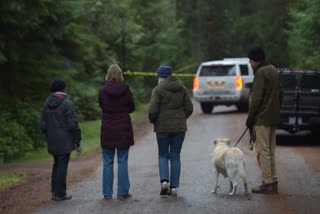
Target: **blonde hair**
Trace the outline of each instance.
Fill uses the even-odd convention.
[[[105,79],[105,80],[110,81],[123,82],[124,79],[122,71],[118,64],[112,64],[108,69]]]

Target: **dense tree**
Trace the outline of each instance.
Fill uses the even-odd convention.
[[[312,69],[320,67],[320,36],[320,0],[269,0],[163,0],[155,1],[133,0],[36,0],[30,1],[12,0],[0,2],[0,161],[15,158],[22,155],[30,149],[37,149],[43,145],[43,138],[39,131],[39,117],[41,106],[47,95],[50,82],[55,77],[67,79],[69,96],[74,103],[81,120],[96,119],[100,114],[97,102],[97,90],[104,81],[107,67],[112,63],[119,63],[124,70],[154,72],[160,64],[168,64],[173,66],[175,71],[184,72],[195,72],[197,66],[201,61],[229,57],[245,57],[250,48],[257,45],[263,46],[266,50],[269,60],[277,66],[289,66]],[[155,77],[126,76],[125,80],[131,87],[137,102],[148,102],[152,88],[157,83]],[[21,144],[21,139],[25,139],[25,144]],[[185,82],[192,82],[188,78]]]
[[[291,15],[292,18],[289,23],[291,28],[288,32],[289,37],[288,44],[289,48],[288,51],[290,62],[291,67],[294,67],[302,69],[320,69],[320,55],[319,51],[320,45],[320,39],[319,35],[320,29],[320,0],[304,0],[302,1],[298,1],[290,7]]]
[[[98,40],[96,36],[87,31],[85,27],[79,23],[85,11],[83,8],[87,1],[57,0],[41,0],[29,1],[13,0],[0,3],[0,52],[0,114],[1,120],[0,133],[0,161],[20,156],[29,149],[37,149],[43,145],[43,139],[39,132],[39,117],[41,105],[48,93],[48,86],[53,77],[65,78],[72,88],[82,84],[76,80],[96,70],[92,68],[97,59],[94,55],[99,48],[102,52],[106,45]],[[71,93],[81,108],[81,103],[88,99],[87,90],[89,84],[83,84],[81,98],[75,93]],[[28,136],[23,147],[19,146],[23,135]],[[93,102],[91,109],[95,109],[96,103],[93,97],[89,100]],[[4,133],[15,133],[15,137]],[[88,70],[87,65],[93,66]],[[83,112],[85,116],[89,112]]]
[[[201,60],[205,60],[229,57],[242,57],[247,55],[248,49],[254,46],[263,46],[266,50],[271,61],[277,65],[284,66],[288,64],[287,49],[287,35],[284,33],[287,28],[288,11],[287,8],[288,3],[281,0],[264,1],[262,0],[189,0],[187,1],[177,0],[177,10],[178,17],[184,20],[184,25],[183,32],[186,32],[188,48],[195,51]]]

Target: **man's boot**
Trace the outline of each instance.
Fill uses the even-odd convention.
[[[278,193],[277,181],[276,183],[268,184],[261,185],[252,189],[252,193],[263,194],[273,194]]]
[[[276,192],[274,193],[278,193],[278,182],[273,182],[275,183],[272,183],[274,191]]]

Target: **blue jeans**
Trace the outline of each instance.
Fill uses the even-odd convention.
[[[160,179],[160,182],[163,182],[165,180],[170,181],[170,187],[175,188],[179,187],[180,173],[181,168],[180,155],[181,150],[185,135],[185,132],[157,132],[158,152],[158,159]],[[170,159],[170,177],[169,174],[169,167],[168,163]]]
[[[125,195],[129,194],[130,184],[128,172],[128,158],[129,148],[125,148],[127,149],[117,149],[118,169],[118,185],[117,194],[118,196]],[[106,196],[112,196],[113,192],[113,184],[114,172],[113,170],[115,149],[108,149],[104,148],[102,149],[103,157],[103,195]]]

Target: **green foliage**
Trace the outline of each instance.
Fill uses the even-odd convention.
[[[141,76],[125,76],[125,80],[127,83],[127,84],[131,85],[130,90],[132,91],[134,98],[134,99],[137,104],[142,103],[148,103],[150,99],[152,90],[157,84],[157,80],[156,76],[147,77]],[[148,84],[145,83],[147,82]]]
[[[23,126],[19,125],[17,122],[13,121],[6,121],[1,118],[0,119],[0,163],[23,156],[26,152],[31,150],[32,148],[32,141],[28,135],[27,136],[26,131]]]
[[[113,63],[118,63],[124,70],[154,72],[160,64],[170,64],[175,71],[195,73],[197,68],[182,69],[189,65],[198,65],[201,61],[227,57],[244,57],[252,46],[264,46],[269,61],[279,67],[298,67],[304,69],[320,69],[320,21],[320,0],[285,1],[281,0],[167,0],[152,1],[138,0],[35,0],[31,1],[11,0],[0,2],[0,114],[7,127],[1,126],[1,131],[14,136],[1,135],[0,147],[10,150],[11,155],[1,158],[7,160],[23,154],[30,149],[38,149],[44,145],[43,136],[40,132],[39,119],[42,104],[48,95],[50,82],[57,77],[65,79],[67,83],[68,95],[73,102],[81,120],[92,120],[100,116],[97,100],[98,87],[103,83],[108,66]],[[157,77],[126,76],[125,81],[129,84],[137,103],[149,101],[152,89],[157,83]],[[25,137],[26,144],[18,143],[16,147],[11,144]],[[185,84],[190,87],[192,78],[182,78]],[[21,149],[16,150],[21,144]]]
[[[11,187],[12,186],[20,182],[26,178],[26,175],[23,173],[3,173],[5,174],[0,174],[0,190]]]
[[[186,46],[185,48],[188,55],[199,56],[200,61],[217,59],[228,57],[245,57],[250,49],[255,46],[261,46],[265,48],[268,59],[277,66],[288,66],[287,47],[287,35],[284,31],[287,29],[288,11],[287,9],[288,5],[287,1],[277,0],[266,1],[262,0],[219,0],[215,1],[209,0],[177,0],[177,10],[178,18],[183,19],[183,37],[181,38]]]
[[[41,106],[38,104],[31,104],[29,103],[11,99],[12,102],[10,102],[10,97],[3,97],[0,101],[3,103],[0,108],[0,112],[1,118],[4,122],[16,122],[19,126],[23,128],[25,134],[32,140],[32,148],[37,149],[43,146],[45,141],[43,136],[40,130],[40,116]]]
[[[94,88],[94,87],[83,84],[79,84],[74,87],[70,89],[71,93],[72,94],[71,99],[78,113],[78,119],[81,120],[93,120],[97,118],[101,115],[101,111],[99,106],[98,103],[98,87]]]
[[[303,16],[302,15],[302,19],[298,20],[298,24],[300,25],[300,32],[306,39],[310,41],[310,45],[315,45],[320,46],[320,39],[319,35],[320,29],[320,0],[314,0],[306,2],[308,5]]]
[[[32,148],[36,150],[44,146],[45,144],[45,140],[43,135],[42,134],[40,128],[39,130],[40,124],[40,110],[39,106],[30,106],[30,104],[24,103],[20,104],[16,109],[20,109],[17,112],[11,113],[15,115],[13,117],[12,115],[12,120],[16,120],[20,125],[24,127],[25,131],[25,132],[32,141]]]
[[[130,28],[128,41],[133,43],[128,45],[128,51],[132,56],[130,62],[129,60],[131,70],[136,70],[148,72],[156,71],[156,68],[161,64],[169,64],[173,66],[180,65],[183,63],[178,59],[181,57],[183,44],[181,39],[181,21],[176,19],[175,8],[169,1],[152,1],[132,0],[130,4],[131,8],[127,16],[132,18],[135,24],[134,28]]]
[[[288,44],[289,48],[289,54],[291,66],[302,69],[320,69],[320,55],[319,51],[320,45],[320,40],[319,36],[320,28],[319,16],[320,10],[320,0],[309,1],[311,0],[304,0],[290,6],[290,14],[291,18],[290,23],[290,30],[287,32],[289,36]]]
[[[2,104],[0,107],[0,162],[6,161],[17,158],[23,156],[27,152],[31,150],[35,150],[40,148],[45,145],[45,141],[44,137],[41,132],[40,127],[40,111],[41,107],[38,105],[32,105],[28,103],[17,100],[10,99],[10,97],[2,97],[0,101]]]

